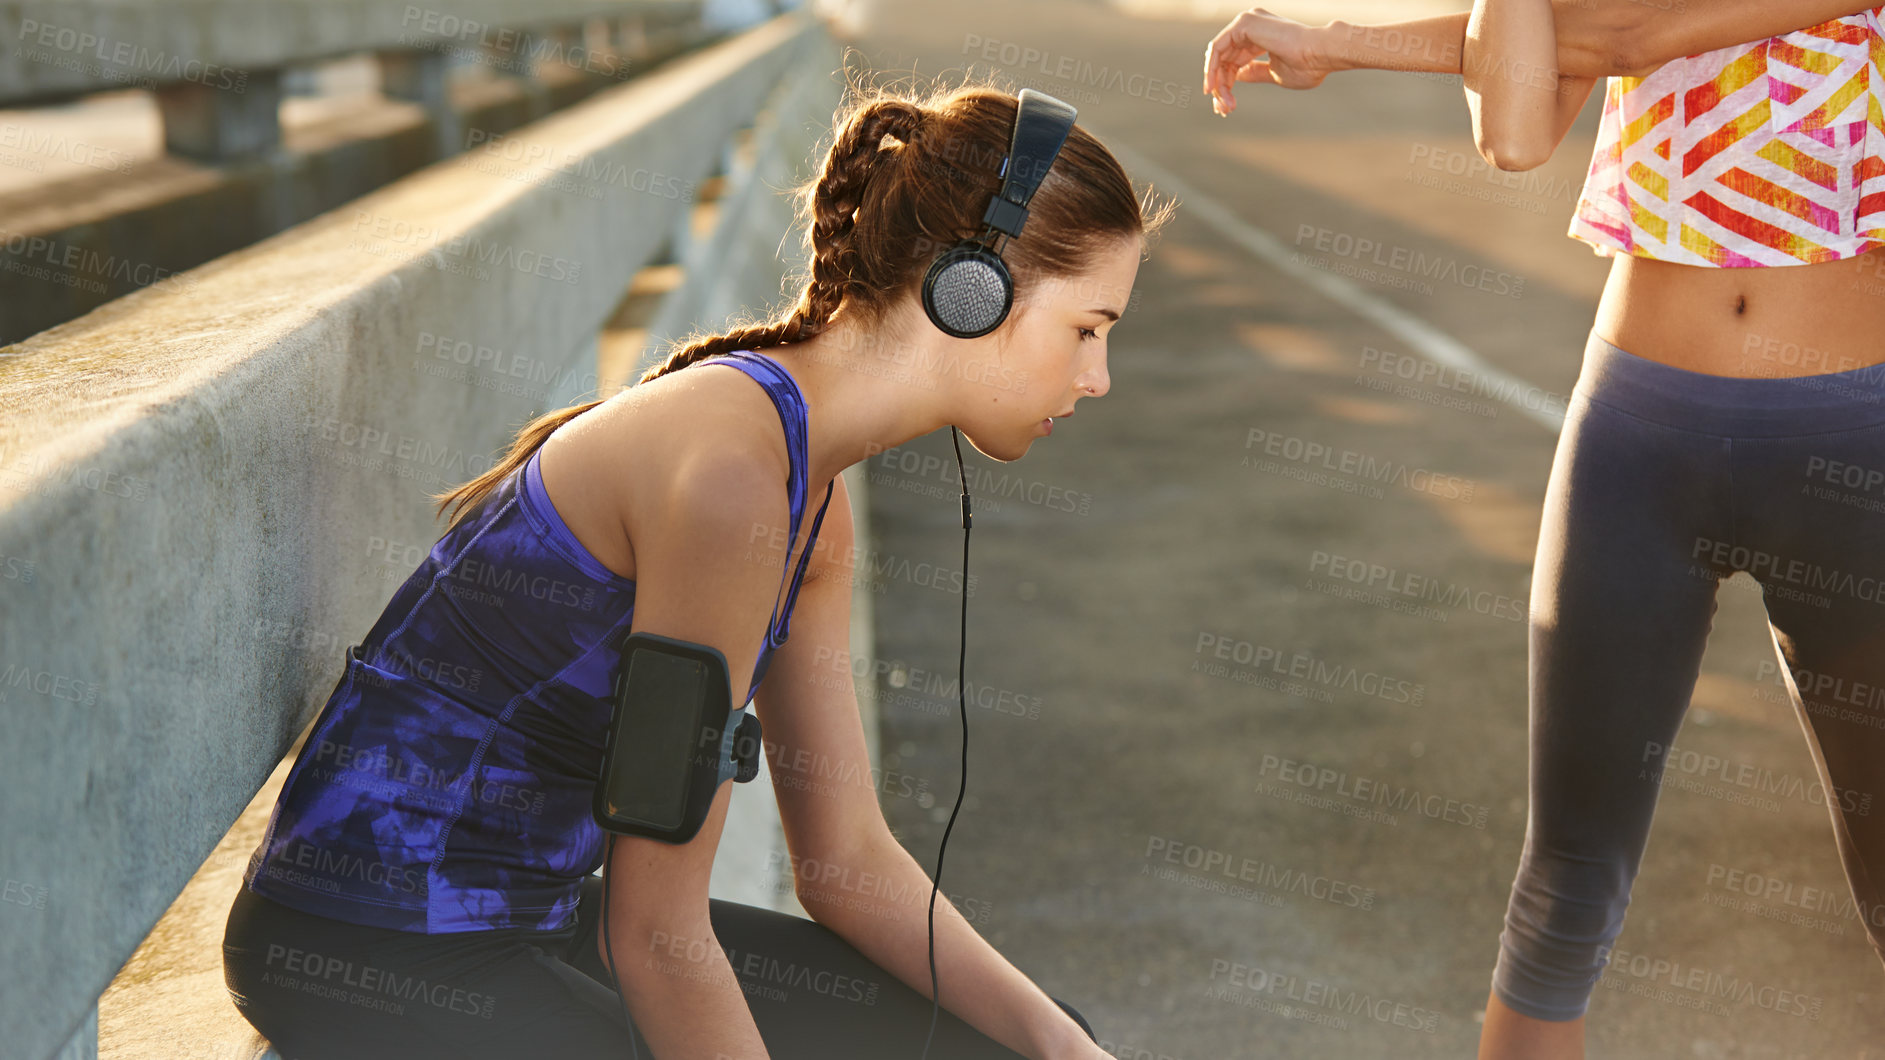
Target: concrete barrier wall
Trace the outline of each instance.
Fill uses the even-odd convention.
[[[16,1056],[48,1057],[92,1017],[94,1001],[325,700],[353,644],[442,528],[425,496],[485,470],[527,417],[593,395],[596,330],[728,141],[825,37],[807,16],[789,14],[536,123],[473,164],[441,163],[262,243],[116,301],[12,348],[0,367],[0,763],[11,792],[0,876],[24,901],[0,909],[0,946],[15,973],[0,999],[0,1029]],[[819,53],[815,76],[829,79],[829,57]]]

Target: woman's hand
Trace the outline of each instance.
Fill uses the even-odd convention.
[[[1272,14],[1258,6],[1240,14],[1211,40],[1205,57],[1203,91],[1213,97],[1214,112],[1225,117],[1237,106],[1232,88],[1237,81],[1268,83],[1299,90],[1317,87],[1331,70],[1314,27]]]

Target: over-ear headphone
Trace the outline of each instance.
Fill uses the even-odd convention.
[[[1014,282],[1000,254],[1008,239],[1018,237],[1027,218],[1027,206],[1057,156],[1074,123],[1077,109],[1054,97],[1026,88],[1021,90],[1008,153],[1002,164],[1003,185],[986,207],[982,234],[959,242],[939,254],[926,273],[921,290],[921,301],[929,318],[941,331],[958,338],[977,338],[994,331],[1006,318],[1013,304]]]

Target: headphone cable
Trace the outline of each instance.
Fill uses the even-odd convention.
[[[961,807],[966,786],[966,769],[968,738],[964,668],[966,652],[966,606],[968,591],[967,575],[969,532],[972,521],[970,501],[956,428],[952,423],[951,430],[961,487],[962,525],[964,532],[963,563],[964,582],[959,639],[958,688],[962,731],[961,758],[962,763],[957,797],[939,846],[928,909],[929,965],[932,983],[932,1018],[922,1055],[926,1059],[935,1032],[939,1011],[939,992],[935,959],[934,916],[935,899],[938,891],[947,841]]]

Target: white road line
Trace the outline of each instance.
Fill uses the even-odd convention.
[[[1533,408],[1520,397],[1542,389],[1487,362],[1465,344],[1391,302],[1378,297],[1340,276],[1294,261],[1288,247],[1274,235],[1241,219],[1230,209],[1177,176],[1114,138],[1105,138],[1106,145],[1133,172],[1174,193],[1181,202],[1180,209],[1190,211],[1233,242],[1266,263],[1368,319],[1435,364],[1473,373],[1486,379],[1488,393],[1555,433],[1562,431],[1563,414],[1550,408]]]

